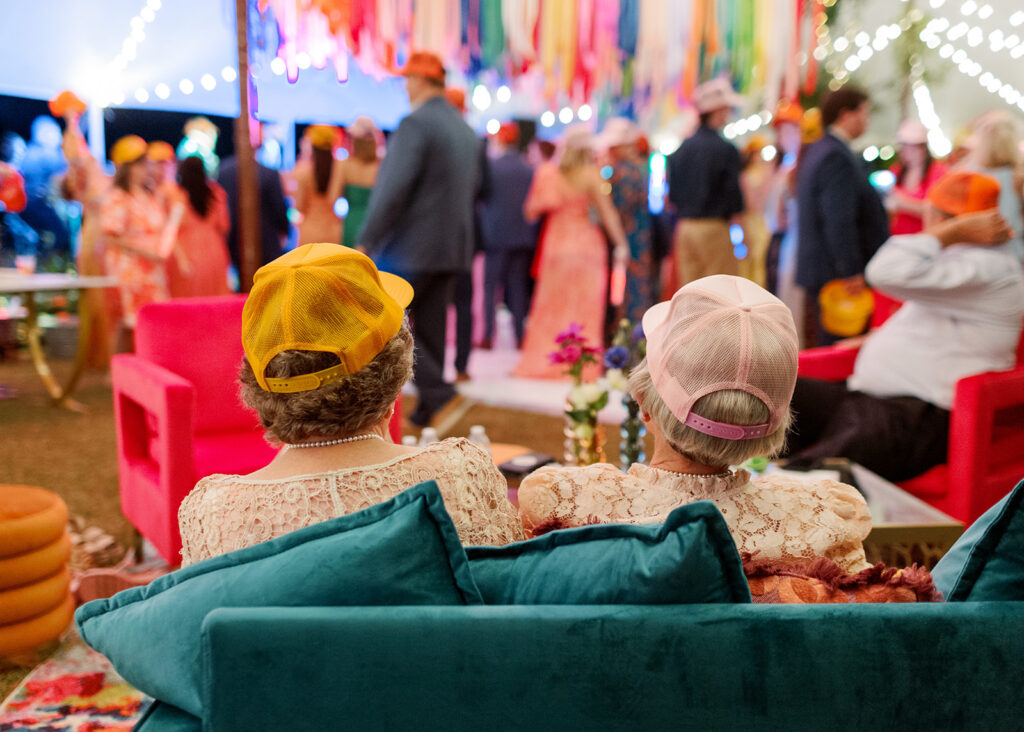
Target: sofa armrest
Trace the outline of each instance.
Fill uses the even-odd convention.
[[[204,729],[289,729],[298,708],[308,729],[330,729],[341,719],[352,729],[831,729],[854,730],[885,726],[897,729],[942,729],[956,719],[975,729],[1010,729],[1019,723],[1019,660],[1024,652],[1024,634],[1005,632],[1024,623],[1024,603],[933,603],[778,606],[748,605],[222,608],[208,614],[202,630]]]
[[[119,461],[140,461],[151,457],[159,465],[159,482],[170,498],[179,502],[185,495],[171,496],[175,485],[188,485],[186,492],[192,488],[195,473],[193,453],[195,390],[190,382],[162,367],[131,354],[119,354],[112,357],[111,368],[116,418]],[[155,434],[155,445],[151,449],[149,441],[151,423]]]
[[[804,349],[799,354],[798,376],[826,381],[843,381],[852,374],[859,348],[835,346]]]

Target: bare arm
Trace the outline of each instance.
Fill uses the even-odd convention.
[[[615,259],[628,260],[629,252],[628,244],[619,214],[612,203],[610,196],[602,188],[603,181],[595,169],[590,178],[589,184],[591,191],[591,196],[597,206],[603,225],[614,246]]]

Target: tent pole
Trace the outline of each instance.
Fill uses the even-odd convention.
[[[87,111],[88,145],[93,157],[102,164],[106,159],[104,119],[104,110],[94,100],[88,107]]]
[[[260,215],[258,202],[257,171],[250,130],[250,77],[248,67],[247,13],[248,0],[235,0],[238,55],[238,80],[240,100],[240,111],[234,125],[234,142],[238,165],[238,183],[239,219],[237,223],[238,233],[240,269],[239,276],[241,291],[246,292],[250,290],[256,269],[261,265],[262,253],[260,238]]]

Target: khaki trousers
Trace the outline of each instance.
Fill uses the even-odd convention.
[[[721,219],[682,219],[676,226],[674,237],[674,247],[679,287],[703,277],[718,274],[738,275],[739,269],[729,234],[729,222]]]

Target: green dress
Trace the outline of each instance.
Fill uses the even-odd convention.
[[[355,247],[364,226],[372,188],[355,185],[346,184],[343,189],[343,195],[349,205],[348,212],[344,222],[341,244],[350,247]]]

